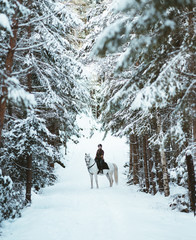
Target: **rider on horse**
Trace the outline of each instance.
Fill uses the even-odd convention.
[[[97,164],[98,168],[99,169],[98,174],[101,173],[103,173],[103,169],[104,165],[103,167],[104,161],[104,151],[102,150],[102,146],[100,143],[98,146],[98,151],[97,149],[95,160]]]

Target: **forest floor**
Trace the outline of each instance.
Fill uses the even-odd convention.
[[[2,226],[2,233],[0,239],[5,240],[76,240],[80,239],[91,240],[116,240],[120,239],[127,240],[193,240],[196,236],[196,218],[191,214],[181,213],[171,210],[168,205],[169,199],[159,194],[153,196],[137,191],[137,187],[133,186],[127,186],[123,165],[128,159],[128,146],[125,142],[125,139],[116,138],[108,135],[104,141],[102,141],[103,133],[97,132],[89,139],[91,120],[87,119],[81,120],[84,130],[84,136],[77,145],[70,143],[68,145],[68,154],[66,155],[67,167],[64,169],[57,166],[58,181],[55,185],[44,189],[38,194],[33,194],[32,206],[23,210],[22,217],[14,220],[5,221]],[[90,189],[90,179],[85,165],[84,156],[85,152],[89,153],[94,157],[98,143],[102,143],[105,154],[106,161],[115,162],[119,168],[119,184],[110,188],[109,183],[105,176],[99,176],[99,189]]]

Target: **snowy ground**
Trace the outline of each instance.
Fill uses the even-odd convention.
[[[96,132],[91,139],[89,137],[89,118],[81,121],[84,127],[85,136],[80,140],[79,144],[75,145],[70,143],[68,146],[68,165],[66,169],[58,168],[59,182],[54,186],[44,189],[42,194],[33,195],[33,201],[32,206],[24,210],[21,218],[11,221],[4,222],[0,239],[5,240],[76,240],[80,239],[91,240],[117,240],[121,239],[126,240],[192,240],[196,239],[196,218],[191,214],[180,213],[172,211],[168,207],[168,199],[158,194],[154,196],[138,192],[136,187],[130,187],[126,186],[126,180],[123,174],[123,164],[128,160],[128,147],[125,143],[125,140],[109,136],[102,142],[103,134]],[[86,152],[94,156],[97,149],[97,143],[102,143],[105,154],[106,161],[115,162],[119,168],[119,184],[111,189],[105,176],[99,177],[99,189],[90,190],[90,179],[84,161],[84,153]]]

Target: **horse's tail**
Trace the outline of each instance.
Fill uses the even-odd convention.
[[[118,184],[118,168],[116,164],[113,164],[114,168],[114,175],[115,183]]]

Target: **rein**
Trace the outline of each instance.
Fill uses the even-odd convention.
[[[92,168],[95,164],[97,162],[95,162],[90,166],[88,168],[88,172],[92,175],[94,174],[89,171],[91,167]]]
[[[88,170],[94,166],[95,165],[95,161],[94,164],[89,167],[88,166]]]

